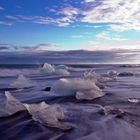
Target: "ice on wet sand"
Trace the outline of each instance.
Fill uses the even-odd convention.
[[[23,74],[19,75],[17,79],[12,83],[11,82],[10,87],[20,89],[25,88],[29,88],[34,86],[34,83],[23,75],[21,75]]]

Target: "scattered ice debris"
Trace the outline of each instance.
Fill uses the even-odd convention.
[[[117,71],[113,70],[112,70],[107,73],[110,78],[116,78],[118,74]]]
[[[53,92],[51,93],[57,96],[76,96],[77,99],[85,99],[89,100],[99,97],[103,96],[104,94],[100,88],[96,86],[97,85],[93,82],[95,81],[87,80],[80,78],[66,79],[65,78],[58,80],[53,86],[51,91]],[[85,95],[86,94],[88,95]]]
[[[34,83],[27,78],[23,75],[21,75],[23,74],[19,75],[17,79],[12,83],[9,85],[13,88],[20,89],[26,88],[30,88],[34,86]]]
[[[134,73],[128,72],[121,72],[121,74],[120,72],[118,76],[122,77],[129,76],[134,76]]]
[[[72,128],[71,124],[70,124],[61,120],[65,119],[63,118],[65,117],[63,111],[59,105],[49,105],[44,102],[43,102],[39,104],[24,104],[28,111],[32,116],[33,120],[37,121],[47,126],[52,127],[58,128],[64,130],[68,130]]]
[[[41,69],[40,68],[41,73],[48,74],[52,74],[56,71],[55,70],[54,66],[48,63],[45,63]]]
[[[3,116],[8,116],[13,114],[17,112],[22,110],[26,110],[26,109],[22,103],[13,96],[11,94],[9,91],[5,91],[6,100],[3,105],[2,103],[0,109],[0,114],[1,118]]]
[[[103,86],[104,82],[106,82],[111,81],[115,79],[111,77],[106,76],[108,77],[106,77],[98,75],[93,71],[95,70],[89,70],[85,72],[84,75],[84,79],[90,80],[94,80],[97,85],[97,86],[102,84]]]
[[[130,98],[129,97],[128,102],[135,103],[140,103],[140,99],[134,98]]]

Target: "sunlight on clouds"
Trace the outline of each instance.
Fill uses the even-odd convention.
[[[119,49],[133,49],[131,50],[135,49],[139,49],[140,47],[140,41],[127,41],[123,40],[119,41],[116,41],[112,40],[114,41],[106,41],[102,42],[94,41],[89,42],[89,44],[87,48],[89,49],[87,50],[104,50]]]
[[[92,23],[122,23],[122,25],[114,25],[110,27],[112,28],[110,29],[114,29],[116,30],[118,26],[118,30],[122,30],[120,31],[132,29],[140,31],[139,21],[140,17],[139,15],[140,9],[140,0],[129,0],[125,1],[119,0],[103,0],[100,5],[94,6],[89,8],[89,10],[83,12],[84,16],[81,21],[83,22]],[[97,0],[96,1],[97,3]]]
[[[102,32],[98,34],[97,33],[96,37],[99,41],[99,39],[110,40],[116,40],[116,41],[129,40],[126,38],[124,38],[119,35],[112,35],[108,33],[110,32]]]

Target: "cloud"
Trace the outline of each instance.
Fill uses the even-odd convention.
[[[86,26],[89,27],[99,28],[104,26],[106,25],[94,25],[94,23],[104,23],[108,24],[108,28],[111,30],[122,32],[122,31],[131,30],[140,31],[140,14],[139,16],[140,10],[140,0],[123,0],[125,1],[119,0],[83,0],[80,6],[74,6],[63,4],[63,7],[57,7],[54,9],[48,9],[47,12],[48,10],[50,16],[35,16],[17,15],[13,16],[9,15],[5,17],[11,20],[15,20],[19,22],[32,22],[37,24],[52,25],[63,27],[71,25],[73,23],[89,23],[91,24]]]
[[[120,31],[133,29],[138,31],[140,30],[140,26],[138,26],[140,19],[139,12],[140,14],[140,0],[129,0],[125,1],[119,0],[104,0],[100,1],[100,3],[96,0],[97,5],[90,5],[89,3],[89,8],[83,12],[83,17],[81,18],[81,22],[92,23],[116,23],[116,25],[115,26],[111,26],[112,29],[117,29],[117,25],[119,29],[121,28],[122,30]],[[120,24],[118,26],[118,23],[122,23]]]
[[[84,36],[82,35],[73,35],[72,38],[84,38]]]
[[[77,8],[70,6],[68,7],[63,8],[58,11],[57,10],[57,14],[66,15],[67,16],[71,16],[79,14],[80,10]]]
[[[112,35],[108,33],[110,32],[102,32],[98,34],[97,33],[96,37],[99,41],[99,39],[110,40],[118,41],[129,40],[126,38],[124,38],[119,35]]]
[[[6,16],[6,18],[18,21],[19,22],[32,22],[38,24],[42,24],[46,25],[53,24],[51,25],[62,26],[60,27],[65,26],[67,26],[74,21],[71,19],[74,19],[70,16],[69,18],[69,16],[65,16],[57,18],[54,18],[56,19],[50,17],[44,16],[28,16],[20,15],[12,16],[8,15],[10,16]]]
[[[14,51],[23,52],[21,51],[25,52],[23,51],[28,52],[38,52],[50,50],[54,50],[55,48],[56,46],[57,48],[58,44],[50,43],[43,44],[39,44],[35,46],[28,46],[30,45],[25,46],[21,45],[7,44],[1,43],[0,46],[0,51]]]
[[[0,21],[0,25],[9,26],[13,26],[14,24],[12,22]]]
[[[5,9],[1,6],[0,5],[0,10],[4,10]]]
[[[108,26],[110,27],[110,30],[115,30],[113,31],[121,32],[129,30],[140,31],[140,23],[139,22],[136,22],[132,23],[127,23],[119,25],[112,25]]]
[[[88,3],[97,1],[95,0],[83,0]]]
[[[12,51],[17,49],[16,46],[15,46],[11,44],[7,44],[1,43],[0,46],[0,51]]]
[[[48,25],[50,24],[62,27],[67,26],[74,22],[76,19],[77,14],[78,16],[79,10],[79,9],[69,6],[69,7],[62,8],[58,10],[51,9],[51,12],[55,13],[56,17],[54,18],[46,16],[32,16],[18,15],[12,16],[10,15],[4,16],[9,19],[18,21],[19,22],[32,22],[37,24],[41,24]]]
[[[139,49],[140,43],[140,41],[138,41],[132,40],[134,41],[126,40],[119,40],[121,41],[109,40],[109,41],[107,40],[105,41],[100,42],[102,41],[91,41],[89,42],[87,47],[85,48],[88,48],[90,50],[105,50],[120,49],[128,49],[132,50],[135,49]]]
[[[49,43],[47,44],[40,44],[32,48],[34,52],[35,51],[46,51],[52,49],[53,49],[53,48],[58,46],[59,45],[55,44],[51,43],[53,44]]]

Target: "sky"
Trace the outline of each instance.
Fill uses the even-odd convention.
[[[76,0],[0,0],[0,51],[26,50],[26,49],[38,51],[43,50],[93,50],[91,51],[100,50],[107,50],[126,49],[135,50],[140,48],[140,0]]]

